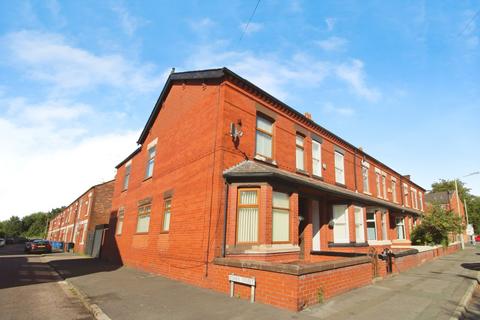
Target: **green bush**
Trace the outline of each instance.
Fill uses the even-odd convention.
[[[462,220],[457,214],[452,211],[447,211],[436,205],[435,205],[428,210],[423,218],[421,223],[414,228],[411,235],[412,243],[416,245],[440,245],[447,246],[449,242],[449,234],[453,233],[457,234],[462,232],[463,229]]]

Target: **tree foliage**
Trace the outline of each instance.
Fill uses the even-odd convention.
[[[440,244],[446,246],[449,242],[449,235],[461,233],[463,228],[461,217],[456,214],[452,211],[447,211],[443,209],[438,205],[434,205],[429,208],[422,220],[421,224],[419,224],[413,229],[411,237],[413,245],[438,245]]]
[[[64,207],[52,209],[48,212],[38,212],[25,216],[21,220],[18,216],[13,216],[9,219],[4,221],[0,221],[0,237],[4,238],[7,237],[15,237],[38,238],[46,238],[47,225],[49,221],[59,213],[63,211]]]
[[[468,214],[469,218],[469,223],[473,224],[475,233],[480,234],[480,197],[474,195],[470,193],[471,190],[465,186],[465,183],[457,179],[458,190],[461,201],[465,200],[467,207]],[[455,180],[446,180],[442,179],[437,182],[431,184],[432,192],[446,191],[455,192]]]

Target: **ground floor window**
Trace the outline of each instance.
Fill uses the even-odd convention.
[[[349,243],[349,237],[348,214],[348,205],[333,205],[334,235],[334,243]]]
[[[150,216],[151,210],[151,205],[143,205],[138,208],[137,226],[136,231],[138,233],[144,233],[149,231]]]
[[[404,218],[402,217],[396,217],[396,223],[397,235],[397,239],[401,240],[405,240],[405,231]]]
[[[259,204],[258,200],[259,189],[238,189],[238,203],[237,226],[237,243],[254,243],[258,242],[258,226]]]
[[[288,242],[290,239],[290,226],[289,195],[284,193],[278,192],[273,192],[272,207],[273,205],[272,218],[272,242]]]
[[[164,200],[164,209],[163,222],[162,231],[167,232],[169,231],[170,222],[171,214],[171,198],[168,198]]]
[[[360,207],[355,207],[355,225],[356,241],[357,243],[361,243],[365,242],[365,236],[364,221],[364,217],[363,212],[364,214],[364,209]]]
[[[377,240],[376,222],[375,217],[375,212],[373,211],[367,211],[367,216],[366,220],[367,224],[367,239],[370,240]]]

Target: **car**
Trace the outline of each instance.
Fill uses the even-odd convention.
[[[476,242],[480,242],[480,234],[475,236],[475,240]]]
[[[2,247],[6,245],[6,240],[2,238],[0,238],[0,247]]]
[[[30,253],[50,253],[52,252],[52,248],[50,242],[47,240],[38,240],[38,239],[30,242],[30,244],[29,248],[27,252]]]
[[[32,242],[38,240],[44,240],[42,239],[31,239],[29,240],[24,243],[24,251],[28,253],[30,250]]]

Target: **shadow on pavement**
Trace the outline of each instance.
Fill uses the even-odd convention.
[[[48,263],[57,270],[58,273],[65,279],[82,276],[83,275],[101,272],[107,272],[116,270],[121,267],[121,265],[109,263],[103,261],[95,258],[70,258],[68,259],[58,259],[52,260]]]
[[[480,263],[462,263],[461,265],[462,267],[467,269],[476,271],[480,271]]]

